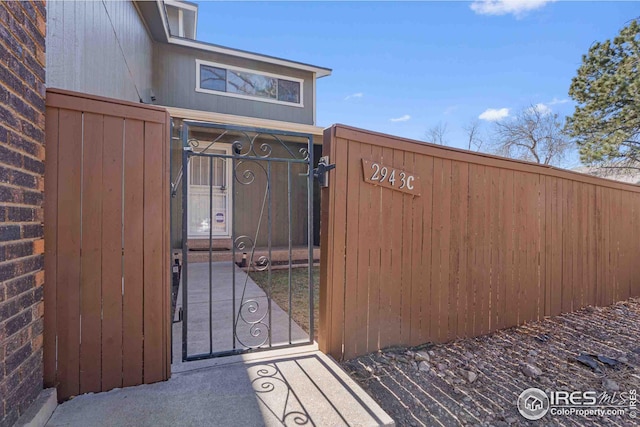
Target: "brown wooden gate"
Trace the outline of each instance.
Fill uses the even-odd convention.
[[[45,226],[45,295],[44,376],[45,386],[57,386],[60,401],[79,394],[166,380],[170,375],[169,166],[169,115],[164,109],[59,90],[48,90],[46,101]]]

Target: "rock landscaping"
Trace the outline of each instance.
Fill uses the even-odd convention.
[[[521,425],[570,426],[599,425],[640,426],[640,401],[637,406],[635,419],[628,405],[623,415],[612,416],[546,415],[538,421],[529,421],[519,413],[516,403],[521,392],[533,386],[545,391],[596,391],[599,399],[605,391],[618,404],[633,390],[640,392],[640,299],[633,299],[604,308],[593,307],[471,339],[465,339],[439,345],[427,344],[412,348],[390,348],[342,363],[345,370],[402,426],[438,426],[470,425],[495,426]]]

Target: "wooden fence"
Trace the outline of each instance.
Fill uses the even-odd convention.
[[[330,173],[329,186],[322,194],[322,249],[320,303],[320,348],[338,359],[350,358],[392,345],[415,345],[427,342],[441,342],[478,335],[591,305],[605,306],[640,294],[640,187],[592,177],[558,169],[412,141],[338,125],[324,131],[324,153],[337,168]]]
[[[169,116],[163,109],[57,90],[48,90],[46,101],[45,231],[45,297],[44,378],[45,386],[57,386],[59,400],[87,392],[95,392],[167,379],[170,375],[169,258]]]

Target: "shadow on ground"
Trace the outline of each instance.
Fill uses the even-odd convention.
[[[52,426],[276,426],[286,425],[335,426],[357,425],[364,426],[391,425],[392,421],[358,385],[328,357],[317,351],[295,355],[272,357],[267,352],[260,354],[261,360],[250,360],[197,369],[176,374],[166,382],[114,390],[104,393],[81,395],[59,406],[47,425]]]

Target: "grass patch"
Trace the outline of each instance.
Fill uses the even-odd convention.
[[[291,273],[292,299],[291,298],[292,309],[291,318],[304,330],[309,334],[309,301],[308,278],[308,268],[293,268]],[[289,306],[289,269],[282,270],[273,270],[271,273],[271,297],[274,302],[287,313]],[[319,313],[318,309],[319,293],[319,267],[313,267],[314,295],[314,339],[317,339],[318,331],[318,323]],[[255,282],[259,286],[269,295],[268,272],[254,272],[248,274]]]

